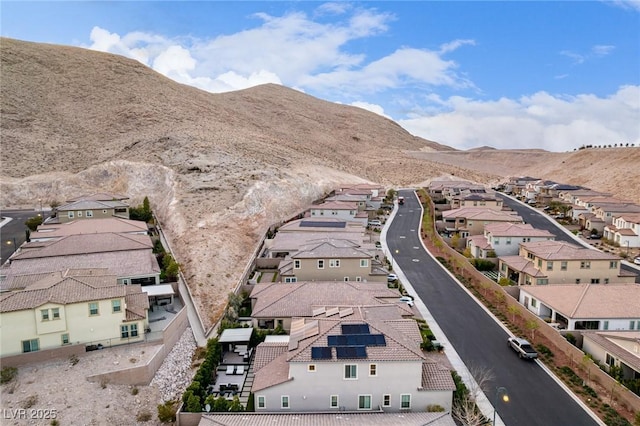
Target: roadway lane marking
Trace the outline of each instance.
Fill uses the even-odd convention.
[[[414,245],[413,249],[421,249],[421,247],[415,246]]]
[[[404,239],[407,237],[405,236],[399,236],[400,239]]]

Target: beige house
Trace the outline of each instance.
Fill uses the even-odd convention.
[[[516,285],[574,284],[588,283],[592,284],[631,283],[635,281],[635,274],[625,272],[620,267],[621,258],[601,251],[576,246],[565,242],[555,241],[538,241],[540,242],[521,243],[518,256],[505,256],[499,257],[499,276],[507,277]]]
[[[452,209],[469,207],[474,208],[474,207],[487,208],[493,210],[502,210],[503,204],[503,200],[492,194],[484,193],[468,193],[470,194],[463,193],[463,194],[455,196],[451,198],[451,205]]]
[[[400,295],[397,290],[388,288],[386,283],[372,283],[338,282],[300,282],[284,285],[276,283],[256,284],[250,296],[252,304],[252,318],[254,328],[272,329],[278,326],[288,332],[291,330],[292,319],[296,317],[321,318],[378,318],[395,319],[410,318],[414,316],[412,308],[400,300]]]
[[[610,225],[605,226],[604,230],[603,237],[616,243],[622,247],[633,248],[640,247],[640,213],[624,213],[614,215]]]
[[[357,243],[349,240],[329,239],[325,238],[299,247],[299,250],[284,259],[277,268],[283,282],[309,281],[371,281],[386,282],[387,272],[371,252],[363,248]]]
[[[476,258],[483,258],[513,255],[517,255],[519,251],[519,244],[525,242],[554,240],[555,236],[548,231],[535,228],[529,224],[517,223],[493,223],[485,226],[484,231],[484,235],[477,235],[468,238],[467,245],[472,256]]]
[[[559,324],[560,328],[568,330],[640,330],[640,286],[633,284],[620,284],[594,285],[585,283],[580,285],[570,284],[564,285],[534,286],[521,288],[519,296],[519,302],[532,312],[540,317]]]
[[[28,274],[41,273],[71,269],[82,269],[107,268],[118,277],[118,283],[125,284],[155,285],[160,282],[160,269],[157,261],[152,251],[153,247],[150,237],[146,235],[132,234],[98,233],[92,234],[71,235],[54,240],[26,243],[22,245],[20,250],[12,255],[9,260],[9,264],[0,269],[0,276],[5,277]]]
[[[522,218],[513,212],[499,211],[484,207],[466,207],[442,212],[444,231],[450,235],[458,235],[463,238],[473,235],[483,235],[485,226],[494,223],[523,223]]]
[[[287,339],[267,340],[256,348],[254,367],[255,374],[252,389],[255,399],[255,412],[321,412],[372,411],[380,409],[389,412],[423,412],[428,405],[438,405],[446,412],[451,410],[453,393],[455,386],[449,368],[434,361],[428,361],[420,348],[421,338],[417,324],[413,319],[399,320],[368,319],[364,320],[333,318],[316,319],[302,318],[296,321],[296,328]]]
[[[45,224],[38,226],[37,231],[30,233],[30,240],[33,242],[39,242],[60,239],[67,236],[74,235],[105,233],[130,234],[148,235],[149,230],[146,222],[114,217],[89,220],[76,220],[63,223]]]
[[[589,354],[608,370],[613,366],[620,367],[623,379],[640,379],[640,331],[617,332],[615,331],[598,331],[596,332],[583,332],[583,351]]]
[[[147,317],[149,305],[147,296],[138,285],[125,286],[118,284],[115,275],[106,275],[101,270],[72,270],[68,271],[19,277],[24,287],[0,294],[1,341],[0,354],[4,356],[55,348],[70,344],[80,344],[109,346],[143,340],[148,323]]]
[[[353,201],[328,201],[318,205],[315,205],[309,209],[309,214],[311,218],[333,218],[350,221],[358,221],[364,224],[366,224],[368,217],[365,211],[364,213],[365,204],[363,203],[361,212],[358,203]]]
[[[68,203],[55,208],[55,215],[54,222],[63,223],[79,219],[93,219],[113,217],[117,217],[129,219],[129,205],[123,201],[129,198],[118,194],[99,193],[97,194],[82,196],[68,201]]]

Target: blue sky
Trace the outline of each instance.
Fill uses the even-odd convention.
[[[181,83],[189,84],[214,93],[241,89],[268,82],[282,84],[326,100],[362,107],[395,120],[413,134],[464,150],[485,144],[499,148],[541,148],[553,151],[569,151],[586,144],[640,143],[640,1],[464,2],[460,1],[292,2],[204,2],[24,2],[1,2],[1,35],[24,40],[79,46],[128,56]]]

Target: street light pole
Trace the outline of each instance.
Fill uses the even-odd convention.
[[[497,387],[494,399],[494,410],[492,426],[496,426],[496,422],[497,404],[499,398],[505,403],[509,402],[509,397],[507,389],[504,387]]]
[[[16,237],[12,238],[13,242],[14,252],[13,252],[14,254],[17,250],[16,238],[14,238]],[[7,241],[8,246],[9,245],[13,244],[12,243],[11,240]]]

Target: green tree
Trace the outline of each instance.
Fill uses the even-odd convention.
[[[200,397],[196,395],[190,394],[186,402],[185,411],[190,412],[202,412],[202,409]]]
[[[229,402],[223,397],[221,396],[216,399],[212,409],[212,411],[219,412],[227,412],[229,407]]]
[[[535,331],[540,328],[538,322],[532,319],[526,322],[525,326],[527,329],[527,330],[531,331],[531,339],[534,340],[535,338]]]
[[[508,311],[512,316],[512,322],[515,322],[515,317],[520,315],[520,310],[518,306],[514,305],[509,305],[508,310]]]
[[[29,228],[30,231],[34,232],[36,231],[38,226],[42,224],[43,220],[44,219],[40,216],[35,216],[30,218],[25,221],[25,225]]]
[[[171,254],[168,253],[163,256],[163,265],[164,269],[165,277],[168,281],[176,281],[179,273],[179,264],[175,260]]]
[[[228,411],[233,412],[239,412],[244,411],[244,408],[240,402],[238,395],[235,395],[228,408]]]

